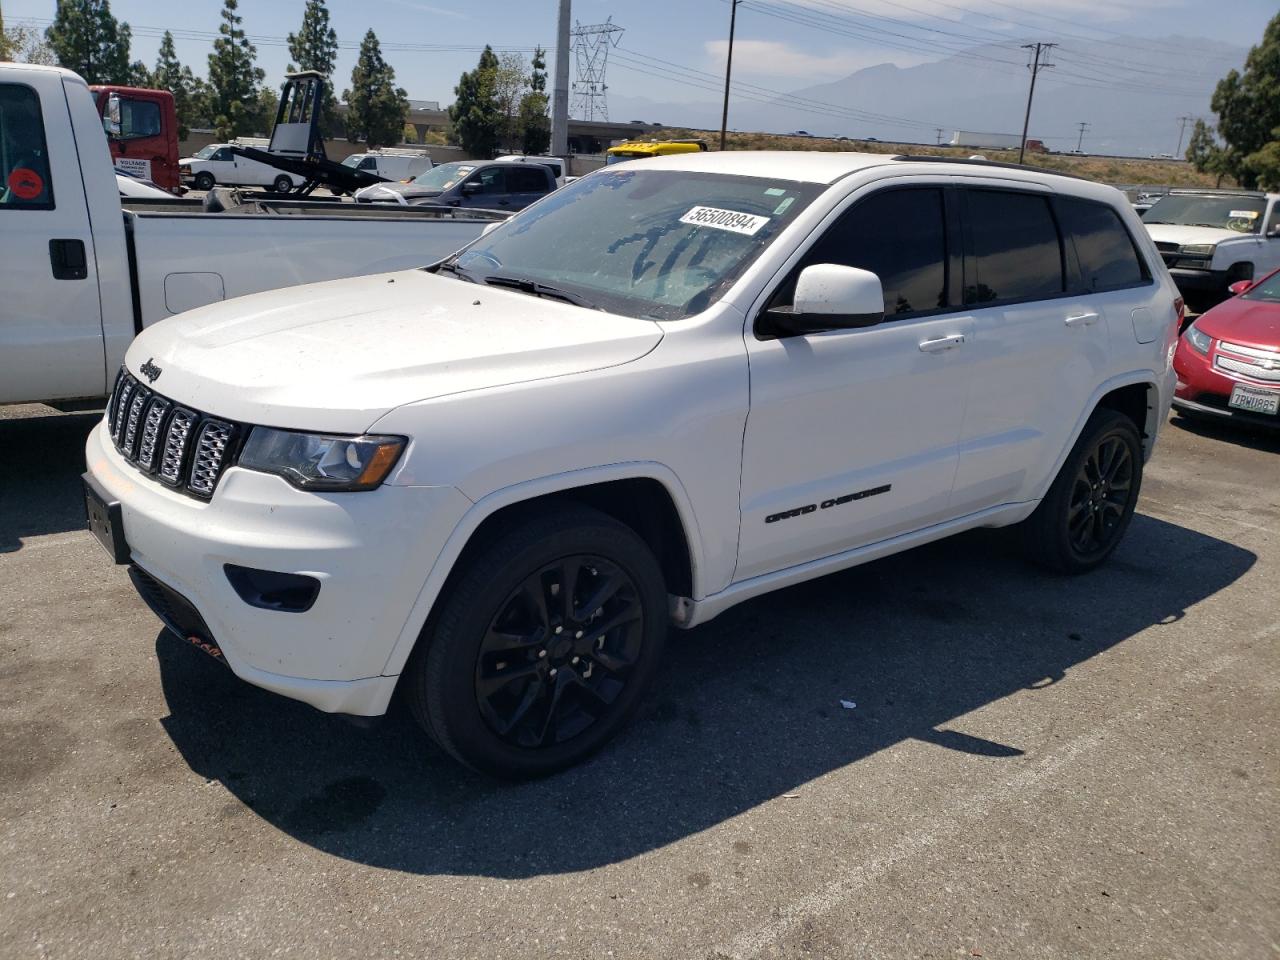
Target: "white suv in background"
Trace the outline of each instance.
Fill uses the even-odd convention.
[[[679,155],[601,169],[557,191],[442,262],[423,269],[260,294],[182,314],[146,329],[131,346],[105,418],[88,439],[86,493],[92,528],[168,626],[251,682],[329,711],[381,715],[399,688],[428,734],[462,762],[499,776],[532,776],[563,768],[597,749],[627,721],[651,681],[670,624],[690,628],[751,597],[975,527],[1021,525],[1031,555],[1060,572],[1085,572],[1105,561],[1125,533],[1175,383],[1170,364],[1182,304],[1156,250],[1120,192],[1094,183],[996,164],[859,154],[734,152]]]

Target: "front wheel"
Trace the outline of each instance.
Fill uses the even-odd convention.
[[[293,182],[289,176],[283,174],[276,177],[273,183],[273,191],[282,194],[290,192],[293,188]]]
[[[631,717],[652,680],[668,627],[666,592],[660,567],[645,542],[630,528],[597,511],[568,505],[527,521],[472,554],[450,580],[438,614],[428,624],[405,674],[406,691],[412,712],[433,739],[456,759],[481,772],[504,778],[530,778],[559,771],[587,757],[614,736]]]
[[[206,171],[203,171],[195,175],[194,182],[194,187],[199,190],[206,191],[210,190],[215,186],[216,182],[212,174]]]
[[[1088,572],[1103,563],[1117,548],[1129,524],[1139,496],[1143,467],[1143,451],[1140,434],[1132,420],[1118,411],[1103,408],[1093,414],[1040,505],[1022,525],[1024,541],[1031,558],[1052,569],[1069,574]]]

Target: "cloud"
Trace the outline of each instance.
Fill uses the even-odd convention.
[[[408,8],[427,13],[459,19],[469,19],[466,15],[458,12],[415,0],[388,0],[395,5]]]
[[[850,15],[866,14],[906,21],[928,21],[937,27],[938,19],[949,20],[958,25],[967,22],[980,22],[989,29],[1015,32],[1033,28],[1050,31],[1054,25],[1073,30],[1063,20],[1083,15],[1094,19],[1114,22],[1133,18],[1146,12],[1183,6],[1182,0],[1127,0],[1123,4],[1110,0],[951,0],[859,0],[856,4],[840,0],[789,0],[795,5],[809,7],[820,13],[841,16],[840,7],[844,7]],[[1090,30],[1083,22],[1076,29]]]
[[[826,77],[834,78],[847,76],[865,67],[887,62],[905,66],[929,60],[927,55],[916,56],[899,51],[849,52],[821,55],[815,55],[778,41],[736,39],[734,45],[734,75],[748,75],[793,78],[808,80]],[[727,40],[714,40],[705,42],[704,49],[710,60],[709,71],[723,72],[728,44]]]

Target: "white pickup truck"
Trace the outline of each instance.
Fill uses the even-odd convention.
[[[454,220],[452,212],[409,209],[367,209],[339,203],[264,203],[208,214],[196,202],[122,203],[104,131],[87,86],[77,75],[57,68],[0,63],[0,403],[79,400],[105,397],[130,340],[148,324],[192,308],[246,294],[304,283],[404,268],[440,260],[476,237],[488,222],[475,212]]]
[[[278,291],[176,317],[144,332],[129,350],[105,418],[87,440],[86,500],[91,527],[169,628],[249,681],[332,712],[381,715],[398,688],[435,741],[470,766],[506,777],[545,774],[587,756],[625,723],[653,678],[669,624],[692,627],[753,596],[974,527],[1020,525],[1034,556],[1062,573],[1094,570],[1116,549],[1134,511],[1143,471],[1171,402],[1180,298],[1150,239],[1118,190],[1022,167],[883,155],[727,152],[664,157],[613,165],[563,187],[433,267]]]

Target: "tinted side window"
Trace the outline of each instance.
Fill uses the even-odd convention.
[[[368,157],[362,159],[358,165],[357,169],[364,170],[371,170],[376,171],[378,165],[376,158]]]
[[[1050,297],[1064,292],[1063,257],[1058,233],[1047,197],[1004,191],[967,190],[966,216],[968,243],[965,274],[965,304]]]
[[[215,154],[209,159],[216,161],[233,161],[233,156],[229,148],[221,148],[215,152]]]
[[[17,84],[0,84],[0,209],[53,209],[54,205],[46,141],[38,96],[31,88]]]
[[[480,193],[495,194],[507,192],[505,188],[504,171],[502,167],[489,167],[483,169],[470,178],[468,182],[480,184]]]
[[[1135,247],[1130,235],[1117,213],[1107,205],[1074,198],[1059,198],[1057,206],[1064,233],[1072,239],[1080,266],[1082,282],[1086,290],[1100,291],[1142,284],[1151,278]]]
[[[548,178],[542,167],[520,167],[507,170],[506,178],[509,192],[547,192]]]
[[[857,203],[815,243],[783,288],[775,296],[770,305],[791,304],[797,275],[804,266],[820,263],[848,265],[872,271],[880,277],[884,292],[886,317],[932,311],[947,306],[947,257],[943,197],[941,189],[926,188],[881,191]]]

